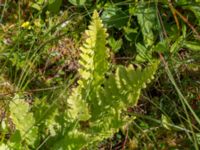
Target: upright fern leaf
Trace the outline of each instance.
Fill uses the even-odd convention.
[[[88,37],[86,40],[85,44],[80,48],[81,50],[81,58],[79,62],[81,65],[81,69],[80,67],[79,72],[82,78],[79,82],[80,85],[82,81],[84,85],[88,85],[92,84],[92,86],[99,86],[102,82],[104,79],[104,75],[107,71],[108,67],[108,60],[107,62],[108,56],[107,49],[105,45],[106,45],[106,39],[107,35],[106,30],[103,26],[102,22],[99,17],[97,11],[94,11],[92,18],[91,24],[89,26],[89,30],[86,30],[86,34]]]
[[[104,75],[107,71],[109,66],[108,59],[108,54],[106,46],[106,39],[107,35],[106,30],[103,26],[102,22],[99,17],[97,11],[94,11],[92,18],[91,25],[90,23],[89,28],[86,32],[87,37],[86,41],[80,49],[81,50],[79,64],[81,65],[79,71],[80,76],[80,80],[78,81],[78,85],[79,84],[77,88],[73,90],[72,94],[69,99],[68,102],[70,108],[69,111],[69,117],[80,120],[86,120],[90,118],[88,107],[88,102],[91,104],[97,102],[95,101],[91,101],[94,100],[95,93],[100,87],[104,80]]]

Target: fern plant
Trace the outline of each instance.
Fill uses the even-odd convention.
[[[132,105],[136,105],[140,94],[141,89],[146,87],[146,83],[148,83],[152,80],[155,73],[158,65],[158,61],[155,61],[144,69],[139,68],[135,69],[132,65],[128,66],[130,67],[118,66],[114,75],[111,74],[107,79],[105,76],[108,71],[110,64],[108,60],[108,48],[106,48],[106,41],[107,35],[106,30],[103,26],[102,22],[98,15],[97,11],[94,11],[91,23],[88,30],[86,32],[87,37],[86,41],[81,48],[80,61],[79,59],[80,67],[79,72],[80,78],[78,81],[78,86],[72,90],[72,93],[67,101],[69,106],[67,112],[67,117],[71,124],[74,124],[74,130],[69,131],[63,138],[54,145],[54,149],[60,149],[58,148],[69,149],[79,149],[84,147],[91,143],[97,142],[102,140],[111,136],[130,121],[133,119],[122,115],[128,106]],[[68,142],[66,145],[62,145],[68,141],[73,141],[73,143]]]
[[[36,112],[31,112],[28,104],[18,97],[15,97],[10,105],[10,117],[15,125],[16,131],[13,137],[18,141],[14,141],[10,140],[7,144],[0,145],[0,147],[6,147],[18,149],[22,149],[23,145],[28,145],[24,148],[37,148],[50,149],[75,150],[84,148],[91,144],[97,143],[102,140],[111,136],[115,133],[122,127],[134,119],[134,117],[129,117],[125,115],[126,108],[131,105],[136,105],[142,88],[145,88],[147,83],[151,81],[157,69],[159,62],[155,60],[145,68],[134,68],[131,64],[127,67],[123,66],[117,66],[115,72],[116,73],[109,72],[110,64],[108,56],[109,52],[106,46],[106,39],[108,35],[96,10],[94,11],[91,23],[88,30],[86,30],[87,39],[80,49],[81,50],[79,63],[80,67],[78,71],[80,76],[77,87],[72,90],[67,100],[67,107],[66,113],[59,113],[58,108],[53,111],[57,112],[49,118],[43,120],[43,127],[41,128],[39,124],[35,123],[39,121],[33,116],[38,116]],[[46,136],[50,136],[49,140],[44,139],[45,142],[40,143],[39,141]],[[39,137],[38,133],[42,130],[46,130],[41,132],[48,134]],[[28,119],[30,122],[25,123]],[[15,138],[18,135],[20,138]]]

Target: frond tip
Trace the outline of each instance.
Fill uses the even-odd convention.
[[[103,76],[107,71],[108,67],[108,63],[107,58],[108,60],[108,54],[106,46],[106,39],[108,35],[106,32],[106,30],[103,26],[102,22],[96,10],[95,10],[92,17],[92,20],[88,28],[89,28],[86,32],[87,37],[88,37],[83,45],[80,49],[81,51],[79,63],[81,66],[79,70],[79,73],[83,81],[84,80],[85,80],[91,83],[92,81],[94,85],[98,86],[103,80]],[[95,78],[95,82],[94,80]]]

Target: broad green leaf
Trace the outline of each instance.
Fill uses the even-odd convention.
[[[58,13],[60,9],[62,2],[62,0],[49,0],[48,3],[48,10],[53,13]]]
[[[144,43],[146,47],[152,46],[154,42],[155,38],[154,36],[153,29],[155,29],[157,25],[156,18],[156,8],[155,8],[151,6],[150,6],[146,7],[148,6],[144,3],[142,3],[137,6],[136,14],[138,21],[139,24],[142,32],[143,38]]]
[[[122,9],[117,7],[116,7],[112,5],[110,5],[106,8],[104,9],[106,10],[104,10],[102,15],[101,18],[102,19],[104,24],[108,27],[112,27],[121,28],[125,26],[126,26],[127,23],[129,18],[128,13],[128,12],[120,10]]]

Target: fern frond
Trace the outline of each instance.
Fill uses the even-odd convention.
[[[152,80],[155,73],[157,69],[158,63],[160,62],[156,61],[154,63],[142,70],[141,68],[135,69],[134,69],[132,65],[127,68],[123,66],[119,66],[116,71],[115,76],[110,76],[110,77],[105,83],[104,88],[102,88],[99,94],[99,101],[101,102],[91,109],[93,115],[91,119],[91,129],[99,134],[99,137],[103,138],[107,138],[117,131],[119,128],[123,127],[123,125],[127,124],[130,119],[130,118],[123,116],[122,117],[122,112],[129,106],[131,106],[136,105],[140,95],[141,89],[146,87],[146,84],[150,82]]]
[[[81,78],[79,82],[80,85],[84,84],[89,85],[96,87],[97,87],[103,82],[104,78],[104,74],[107,72],[108,68],[108,52],[106,46],[106,39],[107,35],[106,30],[103,26],[102,22],[98,15],[97,11],[94,11],[92,18],[91,24],[89,26],[89,30],[86,30],[86,34],[88,37],[86,40],[85,44],[82,45],[84,46],[80,48],[81,51],[79,63],[81,66],[80,70],[79,68],[79,73],[81,77]]]
[[[23,139],[28,145],[32,145],[33,146],[37,139],[38,133],[37,127],[34,126],[35,122],[35,120],[33,116],[33,113],[29,112],[30,110],[29,104],[27,104],[24,100],[19,97],[19,95],[15,95],[14,99],[13,97],[13,102],[9,104],[10,112],[10,116],[15,126],[16,130],[16,131],[13,136],[17,136],[17,135],[21,137],[21,139],[18,139],[19,141]],[[13,146],[13,143],[11,143],[11,146]],[[18,135],[19,134],[21,135]]]
[[[81,51],[79,63],[81,66],[79,70],[80,78],[78,82],[78,87],[73,90],[71,95],[68,100],[69,107],[69,118],[81,120],[88,120],[90,116],[89,113],[88,104],[86,103],[96,103],[96,101],[90,101],[94,98],[90,98],[95,95],[95,93],[100,87],[104,80],[104,75],[107,71],[109,66],[108,59],[106,44],[106,39],[107,35],[106,30],[103,26],[102,22],[98,15],[97,11],[94,11],[92,18],[92,20],[88,30],[86,30],[86,34],[88,37],[83,45],[84,46],[80,48]]]
[[[125,108],[128,106],[137,104],[137,101],[140,94],[141,89],[146,87],[146,84],[150,82],[153,78],[153,76],[155,73],[157,69],[158,63],[159,65],[158,61],[155,61],[155,62],[144,69],[138,68],[139,69],[134,69],[132,65],[131,65],[127,68],[123,66],[118,66],[114,76],[110,76],[108,80],[105,80],[104,86],[99,93],[98,98],[99,96],[100,102],[91,110],[95,111],[96,116],[92,117],[100,118],[101,114],[103,116],[105,112],[104,110],[112,108],[119,110],[119,108]]]

